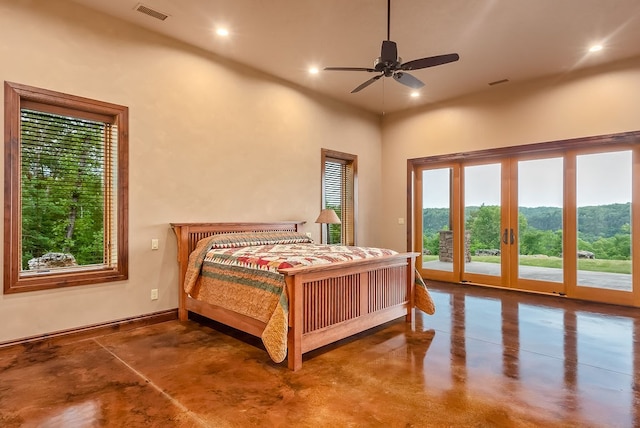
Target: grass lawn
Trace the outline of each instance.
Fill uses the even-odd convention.
[[[631,260],[615,260],[593,259],[578,259],[578,270],[612,273],[631,274]],[[538,256],[520,256],[520,265],[554,268],[562,268],[562,259],[558,257]],[[500,256],[472,256],[472,261],[491,263],[500,263]],[[430,261],[439,259],[437,255],[423,255],[423,261]]]

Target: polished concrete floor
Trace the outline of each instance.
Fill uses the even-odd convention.
[[[591,426],[640,427],[640,312],[636,309],[567,300],[560,298],[457,285],[431,284],[431,290],[438,309],[433,317],[419,313],[412,325],[399,320],[305,356],[302,370],[293,374],[282,364],[273,364],[255,339],[229,331],[222,333],[203,323],[171,321],[89,339],[44,343],[0,349],[0,427],[381,427],[576,427]]]

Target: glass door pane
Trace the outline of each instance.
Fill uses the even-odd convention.
[[[518,278],[549,282],[563,283],[563,216],[564,194],[563,188],[564,162],[562,157],[544,159],[518,161],[518,194],[517,244],[518,248]],[[553,291],[562,291],[559,287]]]
[[[500,163],[482,165],[464,166],[464,206],[465,248],[464,273],[480,274],[500,277],[502,265],[501,248],[501,231],[502,227],[501,210],[501,194],[502,184]]]
[[[632,151],[618,151],[614,152],[580,155],[576,156],[577,255],[577,282],[579,286],[632,292],[631,244],[632,156]]]
[[[453,260],[454,254],[453,250],[454,238],[452,227],[451,196],[452,168],[440,168],[422,171],[422,178],[423,190],[422,201],[423,258],[423,269],[453,272]]]

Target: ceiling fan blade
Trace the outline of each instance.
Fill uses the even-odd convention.
[[[377,80],[381,78],[384,74],[381,74],[376,76],[366,81],[351,91],[351,93],[355,93],[360,91],[373,83]]]
[[[331,71],[360,71],[375,72],[376,70],[372,68],[354,67],[325,67],[324,70]]]
[[[397,43],[390,40],[390,7],[391,0],[387,0],[387,39],[382,42],[380,58],[375,59],[373,68],[355,67],[325,67],[324,70],[333,71],[357,71],[376,72],[381,73],[366,81],[351,91],[351,93],[356,93],[367,87],[382,77],[392,77],[398,82],[408,87],[415,89],[423,88],[424,84],[421,80],[405,72],[406,71],[416,70],[445,64],[459,60],[459,55],[454,53],[423,58],[413,60],[401,64],[402,59],[398,57]]]
[[[396,62],[398,57],[397,50],[397,45],[394,41],[386,40],[382,42],[381,55],[381,63],[391,63]]]
[[[414,60],[403,63],[400,67],[401,70],[414,70],[426,68],[445,64],[459,60],[459,56],[456,52],[452,54],[450,54],[428,57]]]
[[[400,83],[406,86],[410,87],[414,89],[418,89],[423,87],[424,83],[415,77],[407,73],[401,72],[397,72],[393,74],[393,78]]]

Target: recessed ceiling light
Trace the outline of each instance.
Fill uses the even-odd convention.
[[[599,44],[595,44],[597,45],[593,45],[589,48],[589,52],[597,52],[602,50],[603,48],[603,46]]]
[[[319,69],[316,67],[313,66],[309,68],[308,71],[311,74],[317,74],[319,73]]]
[[[412,98],[416,98],[420,96],[420,93],[418,91],[412,91],[410,95]]]
[[[216,29],[216,34],[219,36],[226,37],[230,34],[229,33],[228,29],[220,27]]]

